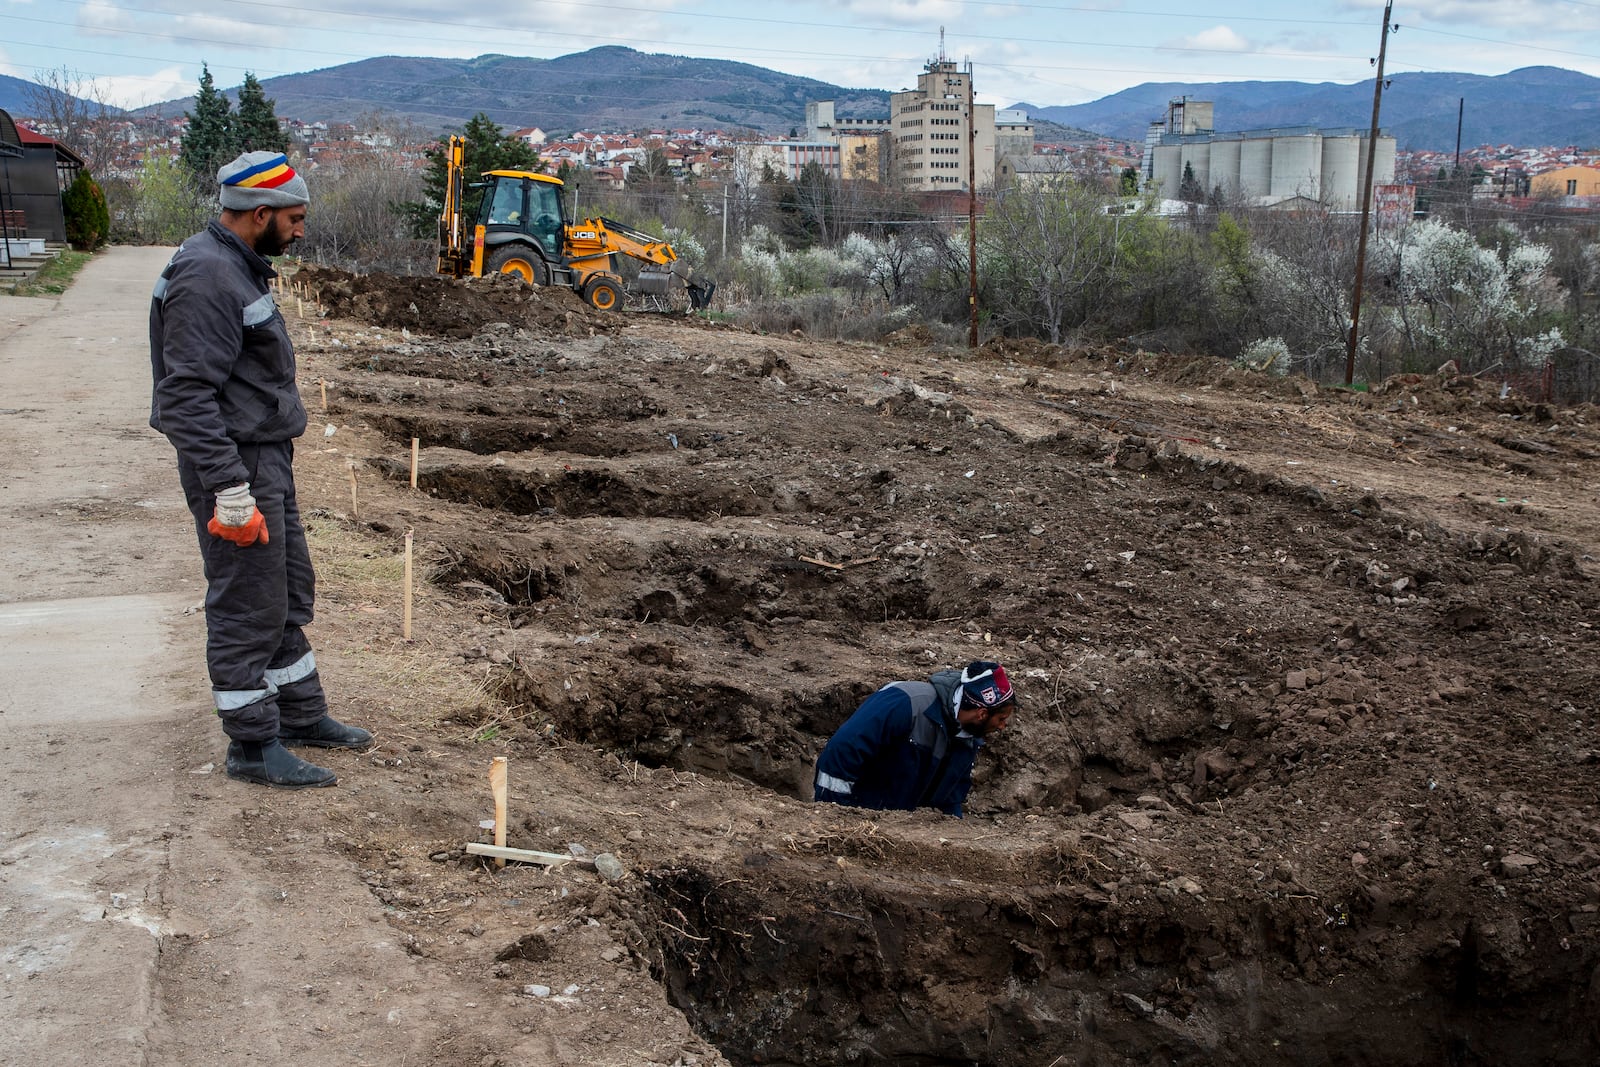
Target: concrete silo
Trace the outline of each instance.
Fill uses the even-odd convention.
[[[1280,135],[1272,137],[1270,195],[1276,197],[1303,196],[1314,200],[1320,195],[1322,164],[1322,136],[1312,131],[1297,131],[1291,134]]]
[[[1247,135],[1241,140],[1239,172],[1240,193],[1246,197],[1257,197],[1269,195],[1271,190],[1273,141],[1270,137]]]
[[[1362,159],[1361,147],[1362,139],[1354,130],[1330,130],[1323,133],[1321,182],[1322,198],[1335,211],[1351,210],[1358,207],[1361,184],[1364,176],[1360,166]]]
[[[1220,187],[1224,196],[1238,196],[1240,188],[1240,151],[1243,139],[1237,134],[1215,134],[1211,144],[1208,192]]]
[[[1185,166],[1190,169],[1198,186],[1202,191],[1209,192],[1210,188],[1211,156],[1211,145],[1208,139],[1196,138],[1185,142],[1182,147],[1182,165],[1179,170],[1181,180]]]
[[[1155,148],[1154,155],[1153,180],[1157,183],[1160,197],[1176,198],[1182,178],[1182,157],[1183,145],[1176,143],[1164,143]]]

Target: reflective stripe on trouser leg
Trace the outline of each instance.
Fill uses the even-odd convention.
[[[853,791],[853,782],[818,771],[816,778],[816,787],[841,794],[851,795]]]
[[[266,673],[283,640],[289,607],[287,583],[282,480],[288,469],[286,445],[240,445],[240,457],[251,472],[251,492],[266,519],[270,540],[242,548],[212,535],[205,529],[215,510],[215,495],[205,488],[193,468],[179,462],[180,479],[194,520],[206,577],[207,665],[217,709],[227,735],[239,741],[267,741],[278,735],[279,713],[276,690],[266,679]]]

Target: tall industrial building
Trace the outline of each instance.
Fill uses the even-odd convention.
[[[1169,102],[1166,118],[1152,123],[1146,136],[1143,175],[1165,197],[1177,197],[1188,171],[1199,189],[1268,204],[1300,198],[1324,202],[1336,211],[1358,210],[1371,138],[1369,131],[1351,128],[1321,129],[1305,126],[1218,133],[1213,130],[1213,103],[1180,99]],[[1375,186],[1393,183],[1396,157],[1396,139],[1381,133],[1376,141],[1373,174]]]
[[[1027,161],[1034,153],[1034,127],[1026,112],[1013,109],[997,113],[994,105],[976,104],[973,98],[973,74],[970,61],[961,67],[945,56],[941,31],[939,56],[927,62],[915,88],[891,93],[889,119],[838,119],[832,101],[809,102],[806,107],[807,139],[812,142],[834,142],[841,146],[841,175],[847,179],[896,179],[906,190],[922,192],[966,191],[971,179],[982,189],[992,186],[999,161]]]

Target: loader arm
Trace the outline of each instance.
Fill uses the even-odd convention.
[[[457,135],[450,138],[446,148],[446,177],[443,202],[438,224],[437,273],[459,278],[470,272],[470,257],[464,240],[465,228],[461,213],[465,141],[463,137]]]
[[[617,254],[660,266],[672,263],[678,258],[670,244],[660,238],[631,228],[614,220],[602,217],[587,219],[568,228],[568,243],[571,256],[576,260],[586,260],[593,257]]]

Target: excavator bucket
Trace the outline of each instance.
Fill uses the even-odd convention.
[[[685,285],[690,302],[691,310],[701,310],[709,308],[716,288],[716,283],[712,281],[686,281]]]

